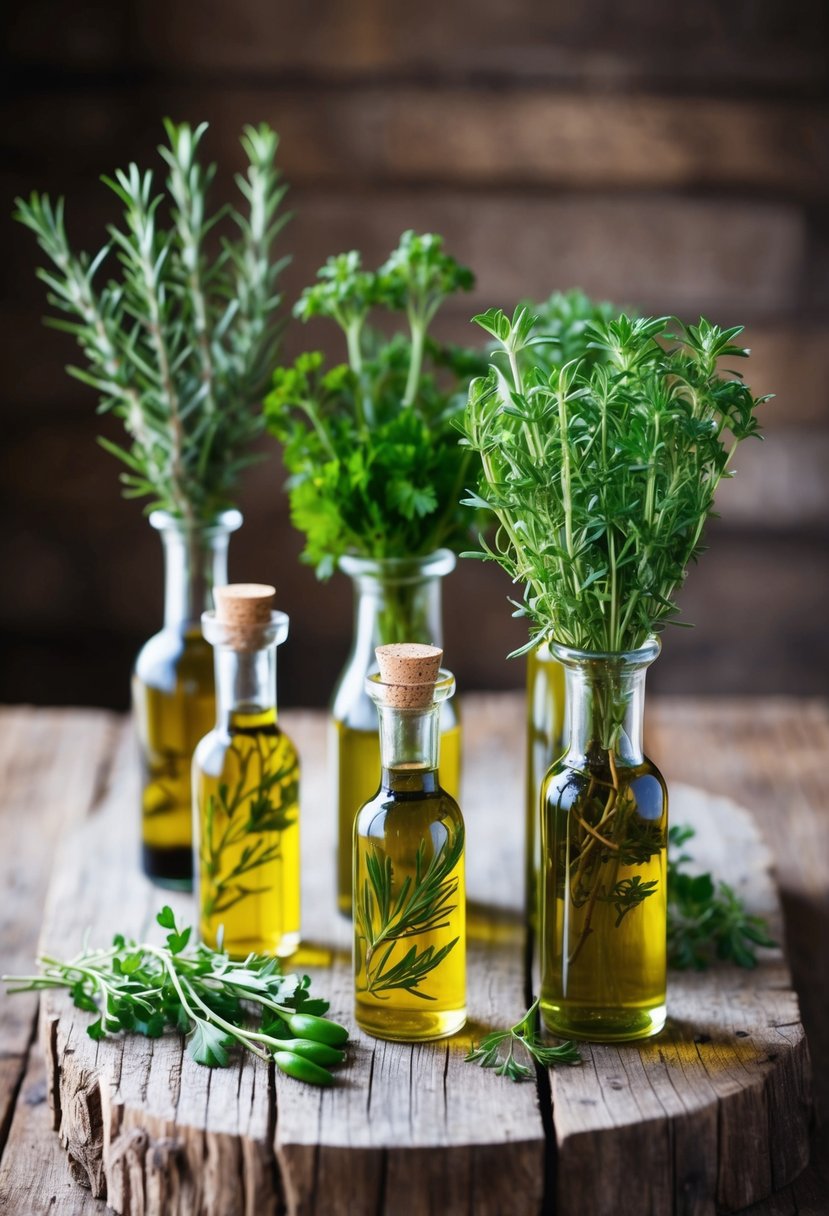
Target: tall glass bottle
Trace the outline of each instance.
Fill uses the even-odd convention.
[[[215,713],[213,656],[198,627],[201,613],[212,606],[212,587],[227,582],[227,551],[230,534],[242,525],[240,512],[229,509],[207,524],[191,525],[165,511],[154,511],[149,523],[159,531],[163,542],[165,579],[163,628],[144,645],[136,660],[132,682],[132,702],[140,752],[142,816],[142,864],[145,874],[160,885],[188,890],[192,885],[192,806],[190,774],[193,751],[200,738],[211,728]]]
[[[596,654],[552,645],[566,672],[568,749],[546,776],[542,798],[541,851],[543,883],[540,902],[541,942],[541,1011],[546,1026],[557,1035],[603,1041],[645,1038],[661,1031],[666,1017],[666,917],[667,789],[658,768],[643,754],[642,737],[646,669],[659,653],[659,641],[655,638],[637,651],[615,654]]]
[[[465,830],[458,803],[442,787],[438,772],[441,704],[454,692],[454,677],[439,667],[442,651],[430,646],[394,645],[379,648],[380,673],[367,677],[367,692],[378,709],[381,763],[379,791],[361,807],[354,823],[354,956],[356,1021],[364,1031],[382,1039],[421,1041],[445,1037],[459,1031],[466,1022],[466,930],[464,864]]]
[[[526,702],[527,718],[526,737],[525,842],[525,896],[528,920],[534,926],[538,899],[538,879],[540,860],[539,808],[543,781],[552,764],[559,758],[564,750],[565,689],[564,668],[553,655],[547,642],[543,641],[528,652]]]
[[[441,580],[455,568],[456,558],[450,550],[440,550],[423,558],[374,560],[348,556],[341,559],[340,568],[353,579],[355,598],[355,630],[351,652],[335,689],[332,706],[331,751],[337,811],[337,895],[339,911],[350,916],[352,907],[352,837],[355,812],[375,789],[380,763],[377,711],[365,688],[366,675],[375,667],[375,647],[408,641],[442,646]],[[460,777],[461,732],[457,708],[447,704],[442,718],[441,769],[445,789],[454,797],[459,795]]]
[[[278,724],[276,698],[276,649],[287,637],[289,622],[285,613],[271,611],[275,589],[263,584],[238,584],[216,589],[217,611],[202,614],[204,635],[214,648],[217,702],[215,727],[198,745],[193,760],[193,807],[200,938],[213,949],[221,945],[232,957],[244,958],[251,952],[288,955],[300,942],[299,760],[294,745]]]

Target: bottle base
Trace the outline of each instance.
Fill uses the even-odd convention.
[[[300,933],[284,934],[276,940],[263,936],[253,936],[241,938],[224,936],[220,949],[232,960],[243,960],[252,954],[272,956],[285,959],[295,954],[300,946]],[[200,939],[203,944],[214,950],[218,950],[219,946],[215,936],[202,933]]]
[[[564,1002],[549,1002],[541,998],[540,1009],[543,1024],[549,1032],[561,1038],[600,1043],[629,1042],[653,1037],[663,1030],[667,1016],[665,1004],[643,1008],[572,1006]]]
[[[367,1008],[359,1000],[355,1007],[355,1018],[359,1028],[372,1037],[388,1041],[407,1042],[425,1042],[443,1039],[458,1033],[465,1026],[467,1019],[467,1008],[441,1012],[426,1012],[403,1010]]]
[[[142,870],[145,875],[154,885],[168,889],[188,892],[193,890],[193,866],[192,849],[188,846],[180,846],[168,848],[146,845],[142,845]]]

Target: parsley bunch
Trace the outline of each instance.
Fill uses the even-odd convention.
[[[429,339],[428,329],[446,296],[472,287],[473,274],[445,253],[439,235],[404,232],[398,247],[377,271],[366,271],[356,250],[330,258],[318,273],[318,281],[304,291],[293,312],[304,321],[317,316],[333,320],[343,332],[349,362],[326,369],[320,352],[305,352],[291,367],[277,369],[265,406],[267,427],[283,445],[293,524],[307,536],[303,559],[316,567],[319,577],[328,577],[343,554],[378,559],[423,556],[443,546],[461,547],[469,528],[459,504],[469,456],[458,445],[458,426],[470,377],[483,366],[470,352],[441,347]],[[377,310],[389,313],[405,325],[387,338],[368,328],[371,314]]]
[[[117,934],[110,949],[84,950],[69,962],[42,955],[39,976],[2,976],[12,992],[61,988],[68,989],[77,1008],[99,1015],[86,1029],[95,1041],[121,1031],[157,1038],[169,1027],[188,1036],[188,1052],[197,1063],[212,1067],[228,1066],[231,1047],[239,1046],[298,1079],[325,1086],[333,1081],[329,1068],[343,1061],[348,1030],[324,1017],[329,1003],[309,995],[309,978],[283,974],[277,958],[253,954],[241,963],[203,945],[188,947],[192,929],[178,926],[172,910],[166,905],[156,919],[168,932],[165,946],[137,942]]]

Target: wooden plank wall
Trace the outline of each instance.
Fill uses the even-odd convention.
[[[683,602],[697,631],[672,631],[652,683],[669,691],[823,692],[829,654],[824,608],[829,596],[829,312],[827,8],[822,0],[702,0],[687,6],[552,0],[422,0],[416,7],[378,0],[164,0],[88,0],[80,5],[31,0],[5,11],[2,194],[3,287],[0,320],[4,338],[2,483],[9,503],[1,536],[7,591],[0,601],[4,645],[0,698],[124,705],[131,655],[159,621],[159,546],[136,506],[119,500],[115,464],[93,443],[97,432],[118,430],[95,417],[92,397],[60,370],[75,355],[70,340],[41,328],[42,293],[33,276],[34,241],[6,220],[12,195],[36,187],[67,194],[74,239],[92,249],[114,212],[97,175],[131,159],[149,163],[164,114],[212,123],[208,144],[227,179],[240,160],[236,139],[242,123],[267,119],[279,130],[294,219],[285,236],[295,260],[285,280],[291,300],[328,253],[359,246],[370,261],[381,259],[404,227],[435,228],[478,273],[478,289],[442,317],[442,333],[466,341],[472,310],[574,285],[640,308],[747,324],[753,386],[778,393],[767,414],[767,443],[748,445],[722,498],[722,519],[710,532],[712,550],[690,579]],[[232,542],[231,576],[273,579],[294,622],[280,677],[286,701],[323,704],[349,642],[349,591],[340,578],[323,588],[296,561],[300,545],[288,522],[278,458],[271,458],[248,476],[243,497],[247,525]],[[523,634],[509,618],[505,581],[497,570],[466,562],[447,591],[447,650],[463,685],[500,688],[520,682],[521,671],[502,657]],[[289,351],[322,335],[291,331]],[[463,626],[464,604],[475,602],[475,630]]]

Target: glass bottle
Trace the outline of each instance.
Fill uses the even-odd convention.
[[[365,688],[366,675],[376,666],[374,655],[376,646],[407,641],[442,646],[441,580],[455,568],[456,558],[450,550],[439,550],[425,557],[405,559],[369,559],[347,556],[340,559],[340,568],[353,579],[355,598],[355,632],[351,651],[333,696],[330,753],[334,776],[337,813],[337,901],[340,912],[350,917],[352,909],[352,840],[354,817],[358,808],[375,790],[380,763],[377,711]],[[460,721],[456,706],[447,705],[442,718],[441,769],[445,789],[455,798],[459,795],[461,739]]]
[[[212,606],[212,587],[227,582],[227,552],[230,534],[239,528],[243,519],[237,510],[224,511],[208,524],[192,525],[160,509],[151,514],[150,523],[161,535],[164,553],[164,621],[162,630],[146,643],[137,657],[132,680],[133,713],[139,742],[142,819],[142,867],[146,875],[161,886],[190,890],[193,878],[191,768],[193,751],[200,738],[211,728],[215,715],[213,656],[198,627],[201,613]]]
[[[299,762],[296,748],[278,724],[276,698],[276,647],[286,639],[290,622],[284,613],[271,611],[274,589],[257,583],[217,588],[218,611],[202,614],[203,635],[214,648],[217,703],[215,726],[197,746],[193,760],[193,805],[200,939],[211,948],[223,947],[234,958],[244,958],[251,952],[289,955],[300,942]]]
[[[539,807],[543,780],[551,766],[564,751],[565,685],[564,668],[553,655],[547,642],[543,640],[527,654],[526,726],[525,895],[528,920],[534,927],[538,897],[538,877],[540,861]]]
[[[661,648],[655,637],[637,651],[614,654],[595,654],[553,644],[553,652],[565,667],[568,734],[567,751],[546,776],[542,796],[541,831],[542,886],[540,905],[541,943],[541,1012],[547,1028],[557,1035],[603,1042],[650,1037],[663,1029],[666,1013],[666,929],[667,789],[658,768],[643,754],[642,737],[646,670]]]
[[[381,762],[380,790],[360,808],[354,823],[354,956],[356,1021],[365,1032],[385,1040],[420,1041],[441,1038],[460,1031],[466,1020],[466,934],[464,857],[465,835],[463,819],[457,802],[443,789],[438,774],[441,705],[454,691],[454,676],[438,667],[442,651],[434,647],[388,646],[377,652],[430,651],[436,656],[428,682],[419,684],[417,696],[410,699],[411,687],[390,682],[398,678],[385,667],[366,679],[367,692],[378,709]]]

